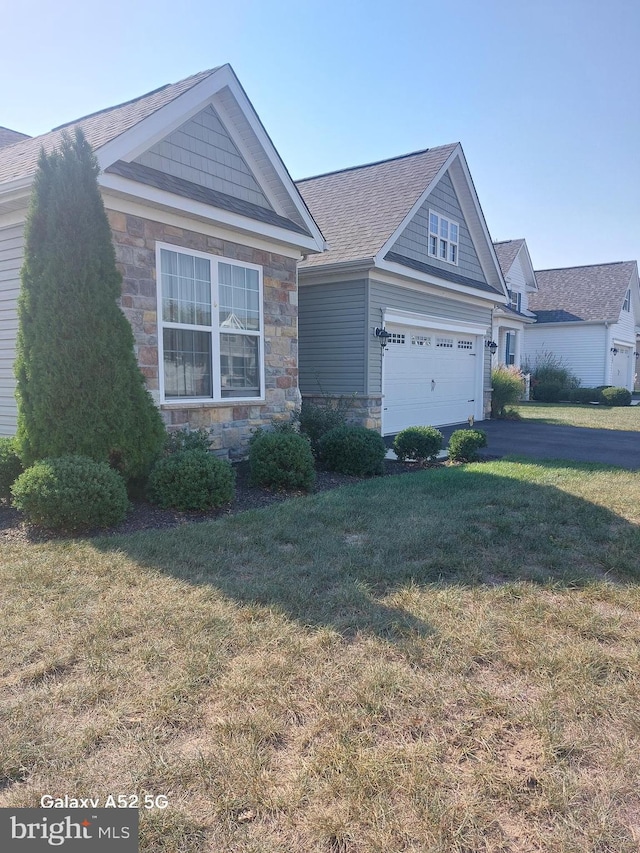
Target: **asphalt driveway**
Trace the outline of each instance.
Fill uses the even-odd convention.
[[[487,432],[488,447],[479,453],[491,456],[521,455],[536,459],[563,459],[582,462],[593,462],[612,465],[631,470],[640,470],[640,432],[595,429],[521,421],[495,420],[477,422],[476,427]],[[440,428],[445,438],[445,447],[453,430],[468,428],[467,422],[458,425]]]

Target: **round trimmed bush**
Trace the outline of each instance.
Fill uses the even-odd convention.
[[[602,403],[607,406],[618,407],[629,406],[631,405],[632,395],[630,391],[623,387],[606,387],[600,391],[600,398]]]
[[[371,476],[383,473],[383,461],[386,455],[386,447],[381,435],[376,431],[359,426],[349,425],[344,425],[335,428],[326,433],[319,441],[319,456],[321,464],[325,469],[345,474],[357,476]]]
[[[97,462],[84,456],[67,456],[41,460],[37,462],[18,477],[12,487],[13,505],[24,513],[29,522],[48,528],[72,531],[109,527],[118,523],[124,518],[128,505],[126,486],[120,474],[103,462]]]
[[[312,487],[315,479],[314,459],[309,440],[304,436],[292,431],[279,430],[272,432],[259,431],[251,440],[249,454],[250,477],[253,485],[278,489],[301,489],[307,491]]]
[[[11,437],[0,437],[0,500],[9,500],[11,496],[11,487],[23,470],[21,460],[18,454],[18,448],[16,439]]]
[[[487,446],[487,438],[486,433],[482,430],[465,429],[454,431],[451,435],[448,446],[449,460],[456,462],[468,462],[477,461],[479,457],[477,451],[481,448]]]
[[[299,416],[300,431],[309,438],[313,454],[318,455],[318,446],[320,438],[330,430],[346,423],[346,415],[343,408],[335,408],[331,406],[322,406],[303,400]]]
[[[395,437],[393,447],[394,451],[400,460],[412,459],[422,463],[436,458],[443,446],[443,433],[431,426],[416,426],[404,429]]]
[[[148,495],[152,502],[163,508],[172,508],[180,510],[205,510],[219,507],[232,501],[235,493],[235,473],[230,463],[200,449],[178,451],[167,457],[160,459],[153,468],[149,478]]]

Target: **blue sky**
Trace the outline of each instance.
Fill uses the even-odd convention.
[[[457,0],[448,4],[431,0],[289,2],[285,0],[171,0],[24,0],[4,5],[1,17],[3,70],[0,79],[0,124],[35,136],[74,118],[127,100],[201,70],[230,61],[294,179],[377,160],[455,141],[461,141],[493,239],[526,237],[536,269],[640,258],[640,3],[633,0]]]

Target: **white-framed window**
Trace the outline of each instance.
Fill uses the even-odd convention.
[[[445,337],[436,337],[436,347],[443,348],[453,348],[454,344],[453,338]]]
[[[510,307],[516,311],[521,312],[522,298],[522,293],[514,290],[509,290]]]
[[[631,311],[630,310],[631,295],[630,290],[630,289],[628,289],[626,293],[625,298],[623,305],[623,310],[627,312]]]
[[[212,401],[256,399],[264,396],[263,279],[262,268],[256,265],[163,244],[157,246],[158,338],[162,399],[167,402],[190,400]]]
[[[515,332],[507,332],[505,335],[505,365],[515,365],[515,348],[516,336]]]
[[[473,339],[458,339],[457,344],[457,348],[460,350],[469,350],[469,351],[473,350]]]
[[[459,224],[429,209],[428,255],[451,264],[458,265]]]
[[[404,333],[391,333],[389,340],[390,344],[395,344],[404,345],[406,338]]]

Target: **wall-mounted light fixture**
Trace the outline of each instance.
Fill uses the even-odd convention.
[[[636,359],[640,358],[640,352],[635,351],[633,354]]]
[[[388,338],[392,335],[385,329],[376,327],[375,332],[375,336],[379,339],[380,345],[383,350],[387,347]]]
[[[489,349],[491,356],[495,355],[497,351],[498,347],[497,343],[492,340],[485,342],[486,347]]]
[[[610,351],[614,356],[618,354],[619,350],[615,347],[611,347]]]

